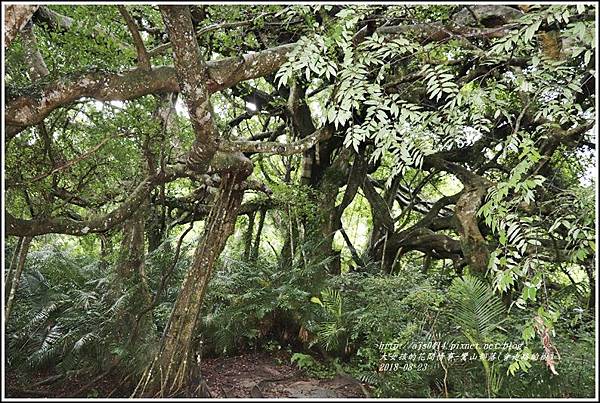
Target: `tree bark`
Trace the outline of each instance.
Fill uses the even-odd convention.
[[[11,261],[8,272],[5,278],[5,298],[8,298],[12,286],[12,282],[14,277],[14,273],[19,259],[21,249],[25,238],[20,236],[18,239],[11,257]]]
[[[262,207],[259,211],[260,216],[257,230],[251,252],[250,259],[255,261],[258,257],[260,249],[260,244],[262,232],[265,221],[267,211],[266,207]]]
[[[479,229],[476,215],[481,205],[483,198],[486,194],[487,188],[480,186],[469,187],[464,189],[455,206],[455,213],[458,223],[458,231],[460,235],[461,248],[471,271],[477,275],[484,275],[487,269],[490,254],[485,240]]]
[[[192,342],[204,297],[216,260],[224,248],[226,241],[233,231],[243,195],[239,185],[240,175],[235,173],[228,173],[224,177],[212,210],[206,220],[202,239],[195,252],[193,263],[184,280],[179,295],[164,333],[160,349],[151,365],[144,374],[133,396],[161,397],[170,396],[193,396],[196,388],[200,383],[200,379],[190,379],[196,365]]]
[[[156,331],[149,308],[152,302],[148,281],[145,271],[145,254],[144,229],[145,223],[144,208],[140,208],[125,224],[123,228],[123,236],[120,247],[118,260],[115,268],[117,280],[114,286],[115,298],[120,298],[126,294],[130,294],[128,298],[129,303],[126,312],[120,320],[118,330],[120,339],[124,341],[125,345],[132,346],[140,341],[139,335],[143,338],[155,338]],[[132,332],[132,323],[136,324]]]
[[[252,172],[252,163],[241,153],[231,153],[225,154],[217,152],[219,133],[213,118],[213,112],[207,83],[209,76],[208,67],[201,57],[194,31],[189,8],[185,6],[159,6],[172,44],[177,77],[190,117],[195,137],[185,165],[196,174],[215,173],[221,176],[220,186],[205,222],[202,239],[196,249],[193,262],[184,279],[176,302],[163,334],[160,347],[153,360],[144,373],[132,396],[192,396],[199,391],[200,380],[193,377],[198,367],[192,346],[193,338],[207,288],[216,260],[224,248],[226,241],[233,231],[245,188],[242,183]]]
[[[25,53],[25,61],[28,67],[28,72],[32,82],[48,75],[49,71],[38,48],[37,43],[33,29],[33,24],[30,22],[25,25],[21,33],[22,40]]]
[[[19,285],[20,280],[27,256],[31,242],[33,238],[31,237],[24,237],[19,253],[19,260],[17,268],[13,278],[10,291],[6,305],[5,310],[5,323],[9,319],[17,289]]]
[[[4,15],[5,40],[4,49],[8,48],[21,29],[25,26],[35,12],[40,7],[37,5],[9,5],[5,6]]]
[[[248,215],[248,219],[249,219],[246,231],[244,235],[244,251],[243,255],[245,260],[247,260],[250,258],[252,247],[252,243],[254,227],[256,212],[252,212]]]

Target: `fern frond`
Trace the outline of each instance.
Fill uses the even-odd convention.
[[[465,277],[455,279],[450,288],[450,298],[454,305],[451,316],[461,328],[462,333],[467,333],[478,340],[487,336],[501,324],[504,320],[505,309],[499,297],[495,295],[490,286],[483,283],[480,279],[470,276],[463,276]]]

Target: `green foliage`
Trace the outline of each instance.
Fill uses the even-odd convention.
[[[317,318],[324,322],[317,322],[316,330],[335,323],[335,332],[317,333],[317,341],[325,345],[345,347],[332,352],[343,357],[346,362],[343,369],[357,378],[369,383],[375,387],[377,396],[423,396],[427,388],[425,379],[434,375],[430,370],[423,373],[416,370],[403,371],[379,372],[383,352],[380,348],[380,344],[393,343],[404,346],[413,341],[421,341],[429,336],[435,316],[444,299],[443,295],[433,285],[431,280],[411,271],[403,271],[394,276],[385,276],[366,273],[348,273],[329,280],[330,290],[325,293],[327,304],[323,302],[322,312]],[[331,318],[336,318],[334,323]]]
[[[152,334],[143,335],[141,342],[132,347],[126,343],[133,323],[123,326],[123,320],[132,321],[130,314],[140,308],[138,288],[130,285],[123,294],[114,288],[115,278],[109,272],[103,271],[93,257],[78,253],[74,250],[68,252],[49,244],[37,250],[30,252],[17,295],[14,314],[6,329],[7,347],[10,357],[8,363],[11,368],[23,368],[31,370],[50,369],[69,374],[75,372],[92,374],[106,370],[116,363],[121,371],[140,373],[150,358],[150,349],[154,347]]]
[[[152,328],[143,327],[134,345],[129,345],[128,339],[133,326],[134,314],[145,307],[139,296],[139,282],[123,284],[97,257],[87,251],[89,245],[73,243],[71,249],[54,237],[46,236],[48,243],[29,253],[15,305],[15,310],[7,327],[7,347],[10,357],[8,364],[10,368],[31,371],[46,369],[63,373],[82,373],[92,375],[117,365],[116,370],[129,374],[136,374],[143,370],[148,361],[156,339]]]
[[[497,364],[488,362],[483,346],[490,341],[492,334],[504,320],[504,308],[500,299],[494,294],[492,289],[477,278],[469,276],[454,279],[449,290],[449,297],[454,306],[450,315],[465,337],[477,351],[485,371],[488,396],[495,395],[500,387],[500,381]]]
[[[309,369],[313,368],[316,364],[316,362],[313,357],[307,354],[298,353],[294,353],[291,357],[290,359],[291,363],[295,363],[300,369]]]
[[[325,278],[326,269],[330,259],[314,253],[316,249],[314,242],[301,245],[296,249],[289,267],[284,267],[260,257],[255,261],[246,261],[228,258],[223,261],[223,266],[215,274],[204,305],[203,323],[200,330],[207,350],[222,354],[230,354],[254,347],[263,339],[270,337],[279,338],[283,344],[296,341],[299,325],[310,321],[316,309],[310,303],[310,297],[318,292]]]
[[[317,302],[323,309],[320,316],[317,320],[317,325],[315,330],[319,341],[327,351],[342,352],[348,348],[348,329],[344,326],[347,326],[349,320],[348,316],[344,311],[342,297],[339,291],[327,288],[321,292],[321,298],[312,297],[310,302]]]
[[[486,342],[485,338],[491,334],[503,322],[503,318],[504,309],[500,300],[487,285],[477,278],[469,276],[465,276],[462,278],[455,278],[449,291],[449,298],[455,305],[452,317],[460,328],[462,333],[470,340],[475,340],[478,342]]]

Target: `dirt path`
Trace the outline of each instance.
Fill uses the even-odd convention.
[[[202,364],[202,374],[212,398],[283,398],[360,398],[365,397],[361,383],[346,376],[337,376],[332,379],[317,379],[309,377],[290,363],[289,356],[283,352],[275,357],[267,353],[252,353],[236,356],[205,359]],[[8,373],[6,377],[6,393],[7,397],[105,397],[112,392],[112,398],[127,397],[130,393],[126,390],[115,391],[115,387],[120,383],[120,379],[105,378],[90,387],[90,390],[82,391],[78,396],[74,395],[75,391],[86,385],[89,379],[76,379],[62,380],[51,384],[30,388],[37,382],[53,375],[49,373],[29,374],[26,379]]]
[[[365,397],[359,382],[345,376],[337,376],[332,379],[316,379],[307,376],[289,363],[289,358],[281,355],[279,362],[273,357],[265,353],[256,353],[224,358],[206,359],[203,364],[203,375],[212,396],[219,398],[227,397],[232,398],[262,397],[269,398],[285,397],[292,398],[328,398]]]

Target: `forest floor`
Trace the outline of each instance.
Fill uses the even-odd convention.
[[[212,398],[282,398],[336,398],[365,397],[366,391],[359,382],[346,375],[338,375],[329,379],[319,379],[309,376],[291,364],[288,355],[282,352],[281,354],[253,353],[229,357],[208,358],[203,361],[202,373]],[[46,384],[39,384],[54,374],[46,372],[39,372],[26,377],[8,373],[5,380],[6,397],[115,397],[128,397],[128,391],[118,387],[123,378],[107,376],[91,384],[89,379],[75,377]]]

